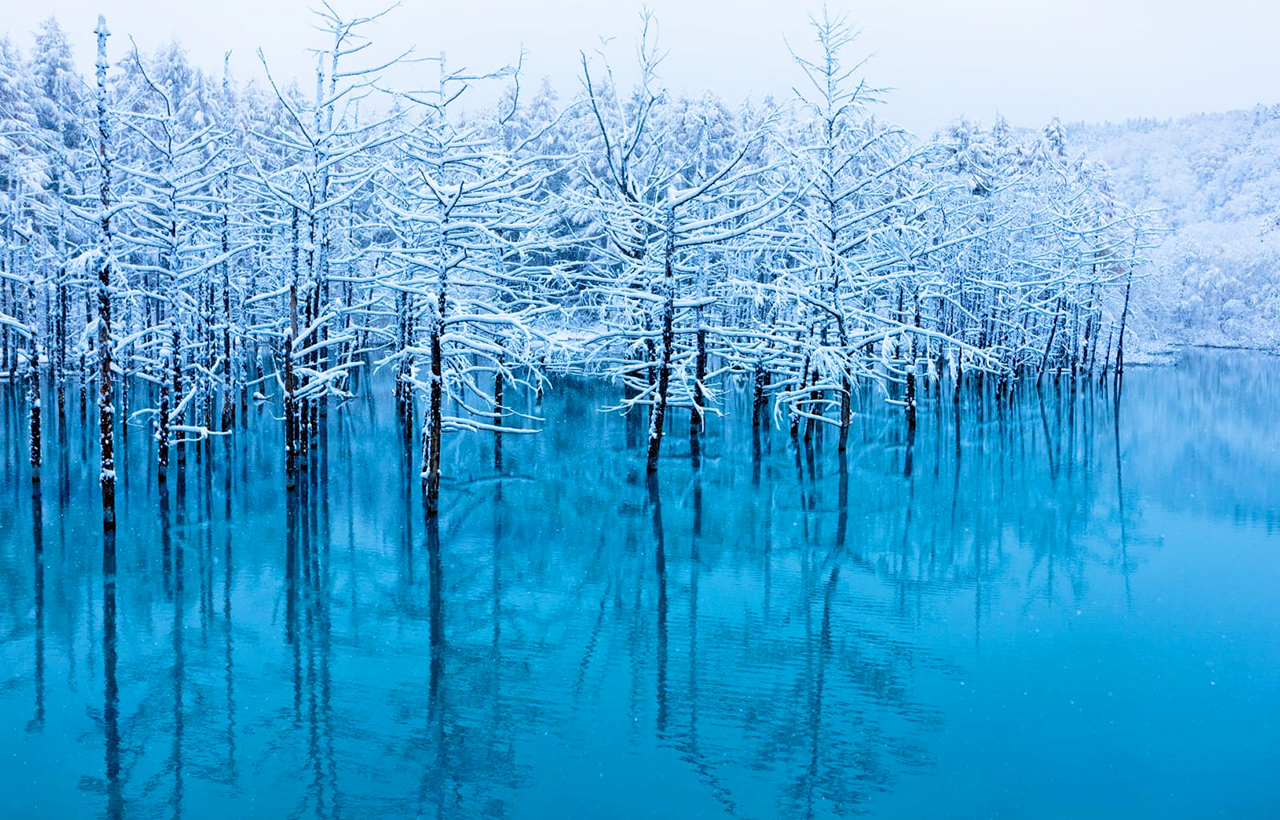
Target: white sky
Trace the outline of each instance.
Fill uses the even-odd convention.
[[[1260,0],[904,0],[864,0],[844,6],[832,0],[831,9],[846,8],[861,33],[853,57],[871,56],[864,71],[870,84],[893,87],[882,116],[923,134],[961,114],[989,121],[998,110],[1016,125],[1040,125],[1056,114],[1066,121],[1161,117],[1240,108],[1280,100],[1280,48],[1275,47],[1280,5]],[[524,44],[526,88],[549,74],[565,99],[577,90],[578,49],[594,50],[603,36],[615,38],[609,50],[619,68],[632,57],[640,5],[626,0],[407,0],[370,30],[378,53],[388,56],[412,44],[422,56],[447,51],[450,64],[485,70],[513,62]],[[92,31],[99,11],[107,15],[113,57],[127,49],[131,33],[145,52],[177,36],[199,65],[219,71],[223,52],[233,48],[233,72],[242,79],[260,71],[254,50],[261,45],[277,75],[306,76],[314,62],[305,49],[323,43],[311,26],[310,0],[8,0],[0,21],[16,44],[28,49],[36,23],[53,13],[72,37],[83,69],[92,63]],[[648,0],[660,24],[661,45],[670,53],[660,73],[669,88],[696,91],[710,87],[728,100],[787,93],[799,80],[782,38],[801,50],[808,45],[807,13],[821,4],[772,0]],[[369,0],[331,0],[338,10],[353,16],[380,10],[386,4]]]

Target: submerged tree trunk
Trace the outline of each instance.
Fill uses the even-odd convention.
[[[1050,355],[1055,339],[1059,322],[1062,305],[1062,301],[1060,298],[1055,310],[1050,332],[1042,358],[1037,379],[1037,384],[1042,380],[1048,364]]]
[[[185,410],[183,392],[185,388],[183,379],[181,343],[181,332],[176,322],[171,326],[172,336],[171,372],[170,376],[172,384],[171,390],[174,404],[169,421],[170,429],[175,420],[181,425],[185,417]],[[179,473],[185,474],[186,460],[186,448],[180,436],[176,442],[172,442],[172,434],[171,440],[176,458],[176,467]]]
[[[437,515],[439,506],[441,439],[443,429],[443,387],[442,340],[447,303],[447,283],[442,269],[435,315],[432,319],[430,330],[431,372],[428,395],[428,406],[425,412],[422,435],[423,439],[421,469],[423,500],[426,515],[431,518]]]
[[[115,504],[114,417],[114,395],[112,377],[111,312],[109,288],[110,264],[105,256],[101,261],[98,276],[98,336],[99,358],[98,374],[99,382],[98,408],[99,412],[100,476],[104,531],[114,532],[116,525]]]
[[[504,375],[502,370],[504,357],[500,354],[497,361],[497,370],[494,377],[493,414],[493,423],[496,428],[501,428],[503,423]],[[494,469],[499,473],[502,469],[502,433],[499,429],[494,431]]]
[[[1130,280],[1126,285],[1125,295],[1120,326],[1118,335],[1115,362],[1115,373],[1114,377],[1117,393],[1123,379],[1124,357],[1124,339],[1131,288],[1131,275]]]
[[[42,459],[42,413],[40,376],[37,360],[33,359],[28,375],[29,433],[29,443],[30,449],[29,456],[33,482],[39,483],[41,475]],[[36,342],[32,341],[33,357],[37,355],[34,350]]]
[[[60,266],[56,286],[55,350],[52,357],[53,380],[56,386],[57,414],[59,434],[65,438],[66,374],[66,334],[68,310],[65,279],[66,275],[65,266]]]
[[[810,416],[806,420],[803,442],[807,444],[812,443],[819,417],[826,417],[821,407],[826,391],[815,388],[809,391],[810,405]],[[811,384],[817,385],[819,380],[819,371],[815,368],[811,373]]]
[[[161,355],[161,365],[159,403],[159,410],[157,418],[157,476],[160,487],[164,488],[167,484],[171,438],[172,386],[176,377],[173,373],[174,352],[167,339]]]
[[[296,389],[294,369],[294,345],[297,335],[298,320],[297,311],[297,285],[291,285],[289,290],[290,312],[290,333],[284,344],[283,358],[284,368],[284,397],[286,476],[286,487],[291,490],[296,487],[298,466],[298,441],[300,437],[299,411],[296,396]]]
[[[413,389],[412,380],[414,365],[413,355],[406,350],[413,342],[412,312],[413,308],[412,296],[404,291],[396,294],[397,310],[397,343],[400,360],[397,367],[395,390],[398,412],[407,437],[412,429],[413,405]]]
[[[851,395],[852,385],[849,378],[846,374],[842,379],[841,386],[840,427],[838,441],[838,453],[845,453],[847,449],[847,444],[851,419]]]
[[[706,402],[706,397],[703,385],[706,378],[707,358],[707,330],[702,326],[701,309],[699,309],[699,326],[697,332],[696,341],[695,382],[694,388],[693,405],[690,418],[691,432],[700,433],[704,427],[705,421],[704,413]]]
[[[765,389],[767,385],[768,375],[763,363],[758,361],[755,367],[752,412],[752,426],[754,430],[759,428],[764,409],[766,405]]]
[[[918,340],[918,333],[912,333],[910,345],[910,359],[907,364],[906,381],[906,405],[905,409],[909,436],[913,441],[917,423],[917,363],[919,359]],[[919,303],[919,295],[917,291],[913,296],[914,304],[914,327],[918,331],[920,327],[921,319]]]
[[[97,275],[97,339],[99,392],[98,396],[100,455],[100,480],[104,533],[113,543],[116,526],[115,495],[116,476],[114,454],[114,396],[112,378],[112,351],[110,286],[111,264],[111,229],[110,220],[111,198],[111,166],[110,135],[107,108],[106,74],[108,67],[106,56],[106,40],[109,35],[104,18],[100,14],[97,29],[97,114],[99,134],[98,150],[101,167],[100,200],[100,250]]]
[[[42,463],[42,414],[39,347],[35,330],[36,304],[35,300],[36,284],[34,267],[29,279],[27,322],[32,332],[29,342],[28,369],[29,441],[30,450],[29,455],[33,483],[39,483]]]
[[[233,364],[231,322],[231,308],[230,243],[229,217],[227,211],[228,206],[224,202],[221,216],[222,292],[222,348],[223,366],[222,370],[223,392],[223,399],[220,428],[224,431],[230,431],[234,428],[235,416],[236,373]],[[224,196],[230,197],[229,174],[224,172],[223,189]]]
[[[428,403],[423,425],[422,484],[426,514],[433,518],[439,511],[440,459],[443,405],[441,354],[441,329],[438,321],[433,324],[430,337],[432,359]]]
[[[664,295],[660,360],[657,375],[657,388],[651,413],[646,468],[649,474],[657,471],[669,390],[672,351],[674,344],[675,285],[674,280],[675,234],[674,206],[669,204],[667,216],[664,275],[663,279]]]
[[[296,395],[297,391],[295,372],[294,350],[298,335],[299,251],[299,210],[294,206],[291,210],[290,228],[291,234],[290,256],[291,278],[289,289],[289,334],[285,342],[282,354],[284,370],[283,389],[284,397],[286,474],[286,489],[291,490],[296,489],[299,464],[299,443],[301,436],[300,412]]]

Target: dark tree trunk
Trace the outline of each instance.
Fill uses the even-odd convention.
[[[674,345],[675,286],[674,277],[675,235],[674,208],[668,208],[664,275],[663,279],[664,297],[660,359],[657,374],[657,388],[651,413],[646,468],[649,474],[657,471],[668,397],[672,353]]]
[[[423,426],[422,487],[426,514],[430,517],[437,515],[439,506],[440,465],[443,403],[441,353],[441,324],[438,319],[431,328],[430,345],[432,357],[428,404]],[[443,294],[440,301],[444,302]]]
[[[1117,343],[1115,363],[1115,373],[1114,377],[1117,390],[1117,402],[1118,400],[1118,390],[1122,383],[1124,363],[1124,341],[1131,288],[1131,280],[1126,286],[1125,296]]]
[[[494,400],[493,423],[495,427],[501,428],[503,423],[504,376],[502,371],[503,359],[500,355],[497,364],[498,368],[494,381]],[[494,468],[497,473],[502,471],[502,433],[500,429],[494,432]]]
[[[846,452],[849,429],[851,421],[851,396],[852,384],[847,375],[842,378],[841,391],[840,424],[838,443],[838,452],[842,454]]]
[[[98,54],[97,59],[97,114],[99,133],[98,150],[101,167],[100,202],[100,256],[97,273],[98,367],[99,390],[98,395],[100,454],[100,478],[104,535],[111,544],[111,562],[110,583],[114,584],[114,537],[116,529],[115,492],[116,475],[114,453],[114,397],[112,375],[112,351],[110,283],[111,265],[111,158],[106,83],[106,39],[108,35],[104,18],[99,16],[97,31]]]
[[[759,429],[762,415],[766,405],[765,389],[767,385],[768,375],[762,362],[757,362],[754,375],[754,389],[752,411],[752,423],[753,429]]]
[[[104,532],[114,533],[116,526],[115,499],[115,486],[116,478],[114,454],[114,400],[112,374],[111,313],[109,286],[110,274],[110,262],[105,256],[101,262],[98,274],[98,337],[99,359],[98,373],[99,385],[98,405],[99,413],[100,475]]]
[[[693,406],[690,419],[691,429],[694,433],[701,432],[705,423],[704,410],[706,402],[706,397],[703,385],[706,378],[707,360],[706,329],[701,326],[701,310],[699,310],[699,327],[697,331],[696,345],[695,381]]]

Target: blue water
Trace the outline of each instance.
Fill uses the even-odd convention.
[[[644,479],[640,425],[595,409],[617,399],[611,387],[559,384],[544,398],[542,434],[504,437],[502,467],[495,470],[491,435],[456,435],[447,442],[439,530],[427,528],[388,401],[357,400],[331,412],[327,469],[313,472],[292,515],[287,513],[277,425],[261,407],[250,431],[189,454],[163,512],[140,428],[127,433],[115,611],[105,605],[93,442],[82,435],[78,406],[50,430],[36,529],[20,408],[11,389],[0,385],[0,773],[6,817],[512,817],[1255,818],[1280,816],[1280,434],[1280,359],[1244,354],[1189,353],[1178,367],[1130,370],[1118,412],[1108,394],[1028,391],[1010,407],[926,400],[913,444],[898,417],[875,400],[861,406],[843,471],[830,434],[807,446],[774,429],[754,441],[741,394],[710,422],[694,459],[684,414],[676,414],[654,497]]]

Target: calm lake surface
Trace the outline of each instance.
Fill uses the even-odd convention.
[[[504,436],[502,470],[495,470],[492,436],[461,434],[448,439],[438,533],[424,523],[415,480],[404,469],[392,402],[358,399],[331,413],[328,463],[287,513],[278,430],[265,407],[250,431],[212,445],[213,463],[189,446],[186,473],[163,508],[140,427],[128,432],[115,602],[104,593],[95,455],[71,406],[67,434],[51,426],[37,512],[25,463],[25,413],[0,385],[0,770],[6,817],[379,818],[1203,817],[1280,817],[1280,358],[1190,351],[1176,368],[1131,369],[1117,414],[1110,395],[1025,394],[1002,412],[967,402],[956,415],[950,401],[925,403],[911,448],[898,415],[873,400],[861,408],[843,470],[831,435],[799,448],[783,428],[754,439],[740,396],[708,423],[695,466],[684,413],[676,413],[654,503],[644,481],[639,425],[596,408],[617,399],[608,387],[557,385],[544,399],[544,433]]]

